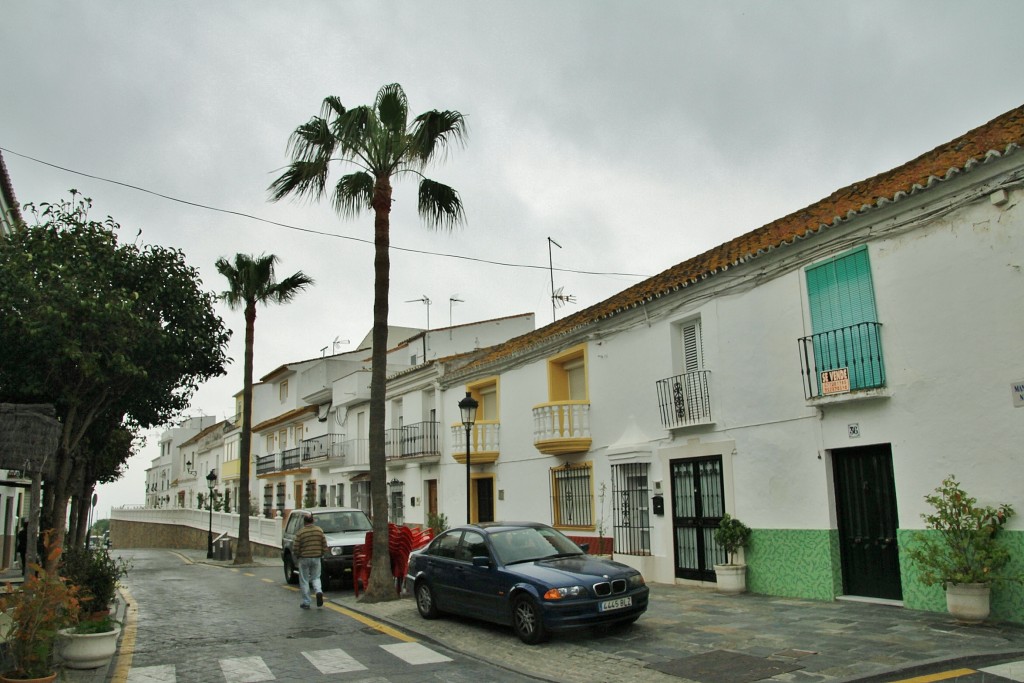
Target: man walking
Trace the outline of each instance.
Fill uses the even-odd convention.
[[[310,609],[310,585],[315,593],[318,608],[323,606],[323,597],[321,581],[321,558],[328,550],[327,540],[322,529],[314,524],[314,519],[312,515],[306,515],[304,522],[304,526],[295,536],[293,546],[293,552],[298,559],[298,563],[302,601],[300,605],[301,609]]]

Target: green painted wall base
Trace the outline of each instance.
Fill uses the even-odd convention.
[[[842,594],[842,574],[837,530],[823,530],[755,529],[745,553],[748,591],[760,594],[823,600],[833,600]],[[942,586],[926,586],[919,579],[919,573],[902,551],[912,541],[914,530],[899,530],[897,537],[900,550],[901,581],[905,609],[946,612],[945,594]],[[996,581],[992,587],[991,620],[1024,623],[1024,581]],[[1008,577],[1024,578],[1024,531],[1002,531],[1000,535],[1012,558],[1004,573]]]

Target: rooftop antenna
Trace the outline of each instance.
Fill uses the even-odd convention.
[[[450,341],[452,338],[452,307],[454,303],[462,303],[465,301],[459,298],[458,299],[458,294],[453,294],[449,299],[449,335]]]
[[[336,336],[332,343],[332,355],[337,352],[337,348],[341,345],[346,345],[350,343],[350,340],[346,339],[343,340]]]
[[[554,286],[553,275],[553,265],[551,245],[557,246],[561,249],[561,245],[548,236],[549,262],[549,269],[551,281],[551,291],[552,311],[553,323],[556,319],[556,308],[567,303],[576,303],[575,296],[563,294],[563,287],[560,287],[556,290]]]
[[[421,298],[412,300],[407,300],[406,303],[418,302],[425,303],[427,307],[427,325],[426,330],[429,331],[430,329],[430,306],[432,302],[427,295],[423,295]]]

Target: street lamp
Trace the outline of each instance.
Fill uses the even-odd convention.
[[[475,422],[477,410],[479,404],[471,395],[467,390],[465,398],[460,401],[458,405],[461,413],[462,422],[465,428],[466,434],[466,492],[467,496],[466,509],[466,514],[467,524],[471,523],[471,462],[470,445],[471,431]]]
[[[209,473],[206,477],[208,484],[209,493],[208,497],[209,515],[208,546],[207,559],[213,559],[213,542],[212,531],[213,493],[217,480],[216,469],[211,469]]]

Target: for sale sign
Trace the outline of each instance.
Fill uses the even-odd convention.
[[[848,369],[845,367],[832,370],[822,371],[820,374],[820,378],[823,395],[827,395],[843,393],[850,391],[850,383]]]

